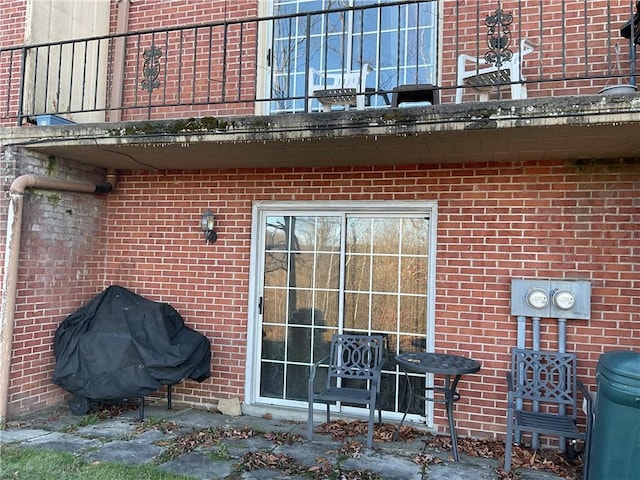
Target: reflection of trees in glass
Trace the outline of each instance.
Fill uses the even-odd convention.
[[[347,248],[345,277],[345,326],[352,328],[367,329],[371,321],[371,328],[376,331],[394,332],[408,324],[409,331],[416,331],[416,324],[424,325],[425,320],[427,273],[427,223],[426,219],[352,217],[347,220]],[[404,301],[405,298],[414,298],[414,301]]]
[[[287,288],[288,292],[286,311],[280,313],[289,319],[292,312],[302,308],[311,308],[324,312],[337,312],[337,297],[324,291],[335,292],[339,287],[340,257],[340,217],[304,217],[286,216],[284,217],[270,217],[267,221],[267,238],[265,244],[265,288],[276,286]]]
[[[344,325],[346,329],[370,330],[388,332],[404,331],[410,333],[420,333],[424,328],[426,312],[428,221],[422,218],[348,217],[347,224],[344,289],[345,310]],[[289,323],[296,311],[305,309],[309,312],[318,311],[334,325],[339,306],[340,272],[340,217],[307,217],[284,216],[268,218],[267,227],[268,234],[265,246],[265,289],[273,288],[283,293],[277,297],[283,300],[277,307],[277,314],[270,305],[267,310],[282,323]],[[314,315],[306,324],[315,327],[324,326],[311,319],[321,315]],[[276,295],[265,294],[265,298],[276,298]]]
[[[296,284],[296,271],[295,252],[299,251],[299,245],[297,237],[295,234],[295,226],[296,218],[287,216],[282,218],[281,222],[268,223],[267,233],[269,232],[266,245],[266,250],[265,273],[270,273],[274,271],[282,271],[287,278],[288,294],[288,311],[295,310],[297,302],[295,286]],[[280,252],[272,253],[273,250],[282,250],[288,253],[284,255],[279,255]],[[270,244],[268,239],[271,239],[274,243]]]
[[[295,101],[291,97],[301,97],[305,96],[308,68],[313,67],[321,71],[340,72],[360,69],[363,64],[369,64],[376,70],[376,76],[370,76],[375,85],[368,85],[380,90],[390,90],[397,85],[409,83],[435,83],[435,37],[437,14],[437,2],[430,2],[419,5],[386,5],[373,0],[333,0],[301,1],[276,1],[274,5],[274,16],[318,11],[322,13],[292,18],[277,19],[273,21],[272,68],[272,98],[282,98],[273,104],[279,110],[304,108],[303,98]],[[361,10],[335,11],[350,6],[365,7]]]
[[[323,50],[323,38],[330,33],[341,32],[344,37],[348,34],[344,20],[346,13],[340,12],[331,15],[321,14],[277,19],[273,21],[273,34],[274,42],[271,53],[272,59],[272,98],[277,99],[275,103],[277,109],[281,110],[293,107],[291,97],[304,96],[307,78],[308,67],[313,66],[321,68],[319,57]],[[348,6],[349,0],[328,0],[324,2],[274,2],[274,16],[281,16],[314,11],[330,11]],[[336,47],[332,45],[325,45],[330,52]],[[341,55],[342,50],[337,50],[337,54]],[[310,38],[306,37],[309,31]]]

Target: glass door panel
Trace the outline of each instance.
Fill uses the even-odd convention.
[[[297,216],[268,216],[265,223],[264,270],[262,325],[262,338],[261,372],[268,373],[275,382],[267,386],[261,381],[261,395],[286,400],[306,400],[306,381],[309,366],[328,351],[327,346],[332,334],[338,330],[340,266],[339,255],[341,220],[333,217]]]

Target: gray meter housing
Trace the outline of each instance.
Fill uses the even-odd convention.
[[[590,319],[591,285],[589,281],[579,280],[549,279],[512,279],[511,290],[511,314],[517,316],[571,319]]]

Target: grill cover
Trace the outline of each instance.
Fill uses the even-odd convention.
[[[96,400],[114,400],[143,396],[159,389],[162,385],[178,383],[188,378],[201,382],[210,377],[210,343],[206,337],[186,326],[180,314],[168,304],[148,300],[122,287],[114,285],[108,288],[65,319],[57,329],[54,340],[54,349],[56,364],[52,381],[73,394]]]

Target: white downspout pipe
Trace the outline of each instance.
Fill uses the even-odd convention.
[[[37,188],[51,190],[93,193],[107,193],[112,190],[112,184],[98,184],[86,181],[71,181],[32,175],[22,175],[15,179],[10,187],[9,194],[10,198],[8,214],[4,264],[4,273],[2,289],[2,298],[0,310],[0,429],[4,429],[6,425],[8,406],[8,395],[10,379],[10,365],[13,336],[20,244],[22,220],[24,191],[28,188]]]

